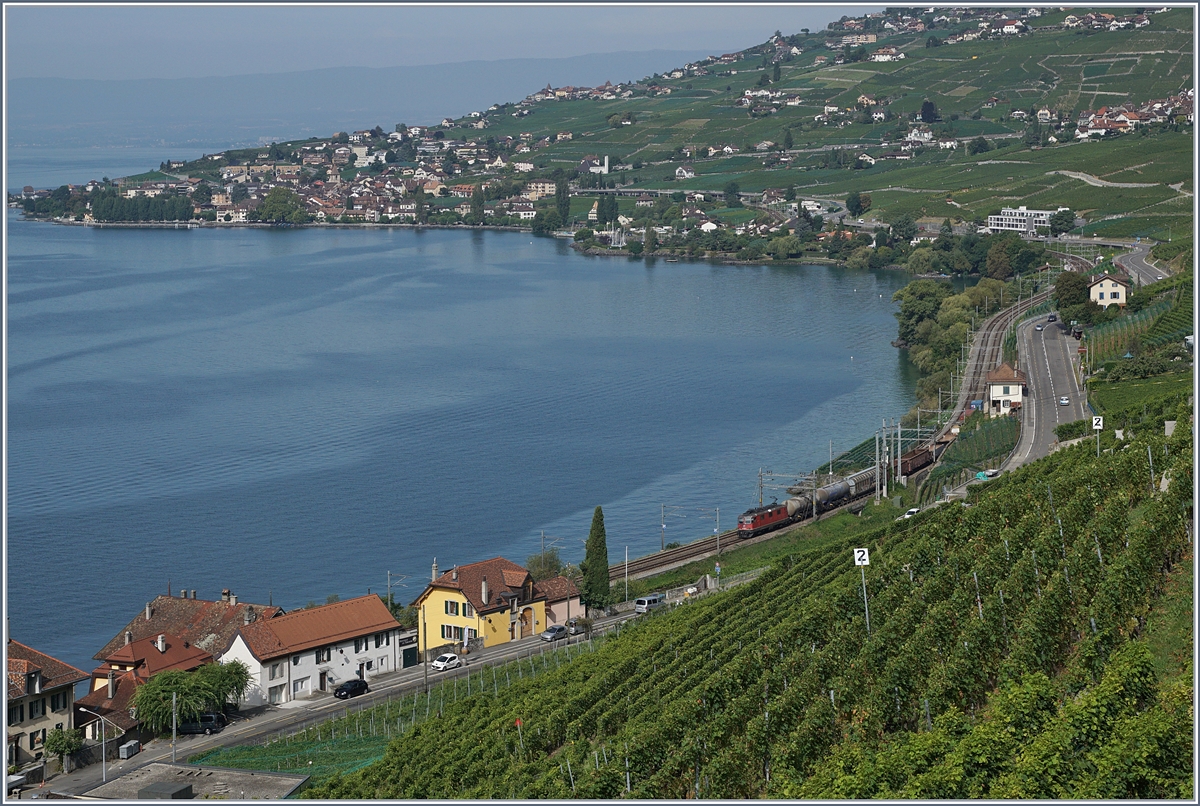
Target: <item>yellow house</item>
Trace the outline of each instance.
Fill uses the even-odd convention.
[[[455,568],[439,576],[435,560],[432,582],[414,603],[419,612],[419,646],[421,653],[450,644],[472,647],[489,647],[535,636],[547,627],[546,594],[539,589],[526,569],[506,559],[496,558]]]

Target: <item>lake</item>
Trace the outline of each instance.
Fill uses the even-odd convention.
[[[90,672],[92,655],[154,596],[186,587],[211,600],[228,587],[243,601],[294,607],[385,590],[389,573],[408,575],[397,595],[409,602],[422,590],[435,557],[441,569],[498,555],[520,562],[555,537],[565,559],[580,561],[594,506],[604,506],[611,561],[658,549],[661,505],[673,506],[665,540],[691,540],[712,532],[716,507],[725,530],[757,499],[757,471],[806,472],[861,440],[912,405],[916,372],[896,348],[892,295],[907,280],[901,273],[857,272],[831,266],[739,266],[581,257],[563,242],[511,232],[406,229],[190,230],[95,229],[24,221],[8,212],[8,608],[12,636]]]

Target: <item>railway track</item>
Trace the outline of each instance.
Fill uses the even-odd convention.
[[[944,434],[951,426],[957,422],[972,400],[987,399],[986,374],[1002,362],[1004,337],[1009,327],[1029,310],[1050,298],[1052,290],[1045,290],[1009,308],[999,312],[986,321],[977,332],[970,351],[965,376],[953,415],[947,424],[937,436]]]
[[[630,560],[628,564],[628,579],[637,579],[674,569],[700,559],[717,555],[718,536],[713,535],[673,549],[668,549],[646,556]],[[721,533],[719,537],[720,546],[723,551],[757,544],[780,536],[791,530],[799,528],[812,521],[810,517],[801,521],[783,526],[748,539],[739,539],[736,529]],[[820,513],[821,518],[839,513],[862,503],[867,496],[861,496]],[[626,576],[626,562],[610,565],[609,574],[611,584],[624,580]]]
[[[1002,361],[1005,335],[1009,327],[1029,310],[1050,298],[1052,291],[1046,290],[994,315],[982,324],[972,344],[963,385],[953,415],[938,436],[944,434],[959,418],[971,400],[986,399],[986,375]],[[736,530],[731,530],[678,547],[611,565],[609,569],[610,582],[615,583],[626,578],[637,579],[674,569],[700,559],[717,555],[718,542],[724,548],[751,545],[771,539],[809,522],[805,520],[746,540],[738,539]],[[837,513],[862,501],[860,497],[820,514],[823,516]]]

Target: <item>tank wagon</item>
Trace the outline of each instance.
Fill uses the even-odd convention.
[[[737,528],[739,538],[750,538],[767,531],[811,517],[816,512],[821,512],[855,499],[874,491],[876,470],[871,468],[853,474],[841,480],[819,487],[815,491],[801,492],[783,502],[749,509],[739,516]]]

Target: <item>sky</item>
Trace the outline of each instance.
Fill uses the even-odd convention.
[[[5,5],[5,59],[8,78],[50,77],[104,79],[191,78],[285,72],[334,67],[388,67],[516,58],[558,58],[589,53],[707,48],[719,54],[764,42],[777,28],[786,34],[825,28],[828,21],[883,9],[875,6],[821,6],[799,3],[736,3],[702,5],[682,3],[528,4],[487,3],[320,5],[75,5],[53,4]]]

